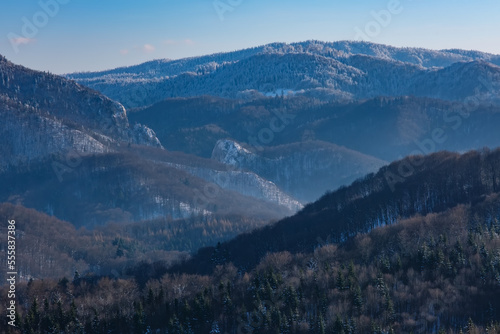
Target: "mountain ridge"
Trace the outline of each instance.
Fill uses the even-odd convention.
[[[231,205],[237,211],[244,211],[247,216],[265,214],[258,219],[271,219],[295,212],[302,204],[281,190],[273,183],[252,172],[240,170],[228,170],[224,166],[205,159],[202,163],[206,167],[192,166],[201,163],[194,156],[187,156],[181,159],[184,163],[165,163],[161,160],[167,155],[154,130],[138,123],[130,124],[126,109],[120,104],[94,90],[62,77],[26,68],[0,58],[0,135],[3,139],[0,145],[0,178],[4,184],[11,184],[10,191],[3,189],[1,196],[3,201],[26,202],[28,206],[87,227],[104,224],[110,221],[137,221],[155,219],[162,215],[178,218],[186,218],[192,215],[208,215],[223,211],[227,214],[238,214],[231,211]],[[109,178],[110,184],[103,185],[103,192],[96,192],[97,184],[84,181],[90,174],[98,179]],[[141,162],[130,162],[136,151],[148,151],[148,147],[157,149]],[[66,201],[69,197],[82,204],[72,206]],[[244,203],[254,208],[253,213],[243,206],[236,202]],[[212,198],[209,190],[215,190],[218,196]],[[105,187],[108,191],[109,198],[102,196]],[[121,193],[122,200],[111,199]],[[18,180],[18,184],[12,184],[10,178]],[[22,176],[32,181],[27,185]],[[121,162],[128,162],[128,166],[121,166]],[[217,182],[224,177],[228,182]],[[95,202],[98,196],[103,203]],[[173,180],[162,180],[170,176]]]
[[[436,70],[445,69],[461,62],[486,62],[500,66],[500,56],[477,51],[455,50],[431,50],[419,48],[399,48],[375,43],[346,41],[334,42],[307,41],[298,43],[274,43],[238,51],[167,61],[158,60],[129,67],[100,72],[66,74],[66,77],[98,90],[131,108],[148,106],[170,97],[186,97],[202,95],[213,95],[221,97],[246,99],[285,90],[297,94],[320,97],[327,100],[362,99],[384,95],[391,96],[417,95],[452,100],[462,100],[468,97],[476,97],[474,88],[465,86],[460,95],[447,91],[437,95],[434,87],[424,85]],[[493,95],[499,93],[500,87],[495,68],[491,68],[473,74],[483,76]],[[459,85],[460,79],[449,75],[442,86]]]
[[[483,52],[452,49],[446,50],[432,50],[420,48],[401,48],[367,42],[340,41],[336,42],[307,41],[296,43],[274,43],[247,49],[204,56],[186,58],[173,61],[157,60],[137,65],[99,72],[65,74],[66,77],[98,90],[129,107],[144,107],[170,97],[186,97],[198,95],[211,95],[234,98],[251,98],[247,91],[252,91],[261,96],[285,89],[294,93],[320,97],[330,100],[372,98],[381,95],[401,96],[414,94],[451,100],[460,100],[467,97],[475,97],[474,89],[467,89],[463,97],[446,91],[444,95],[436,95],[434,89],[415,89],[415,85],[421,86],[426,81],[418,79],[438,69],[443,69],[459,62],[485,61],[500,66],[500,56]],[[379,70],[375,76],[369,74],[382,65],[389,69],[391,73]],[[450,77],[441,86],[445,87],[451,83],[457,83],[457,78]],[[499,91],[497,79],[494,80],[492,95]],[[373,60],[377,60],[377,66],[373,65]],[[311,67],[319,70],[311,72]],[[271,67],[269,60],[275,62]],[[399,67],[399,73],[393,71]],[[361,68],[350,66],[355,64]]]
[[[19,162],[37,160],[62,151],[71,151],[82,154],[93,153],[101,153],[111,151],[122,142],[141,144],[162,147],[153,130],[138,124],[131,126],[128,121],[126,109],[120,103],[116,102],[96,91],[59,76],[33,70],[14,64],[2,57],[0,61],[0,111],[3,121],[0,125],[0,132],[5,141],[0,149],[3,153],[0,159],[0,168],[6,168]]]
[[[420,47],[396,47],[388,45],[361,41],[349,41],[347,40],[335,42],[327,42],[312,40],[302,42],[284,43],[276,42],[254,47],[246,48],[238,51],[218,52],[211,54],[200,56],[195,56],[178,59],[161,58],[134,65],[118,67],[110,70],[77,72],[62,74],[65,76],[81,75],[83,76],[96,73],[109,74],[113,72],[121,72],[118,70],[130,70],[148,64],[154,64],[178,62],[203,58],[213,59],[234,53],[245,55],[248,54],[256,54],[264,52],[277,52],[280,50],[286,50],[287,47],[302,46],[309,44],[312,46],[317,45],[329,46],[333,49],[347,53],[358,54],[366,54],[368,49],[371,56],[380,56],[384,54],[383,52],[377,52],[375,47],[378,46],[391,51],[396,54],[399,52],[403,54],[405,50],[416,52],[421,52],[422,54],[431,53],[438,55],[456,55],[456,58],[445,64],[450,64],[459,60],[473,60],[479,58],[491,59],[496,64],[500,63],[500,55],[480,51],[460,49],[428,49]],[[368,46],[363,50],[362,46]],[[398,59],[405,59],[400,57]]]

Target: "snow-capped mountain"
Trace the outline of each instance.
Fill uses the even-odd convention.
[[[500,56],[476,51],[454,50],[430,50],[418,48],[399,48],[366,42],[329,42],[308,41],[294,44],[276,43],[240,51],[176,60],[157,60],[134,66],[114,69],[110,71],[67,74],[68,78],[98,90],[129,107],[139,107],[152,104],[166,98],[208,95],[232,98],[243,98],[263,96],[283,91],[336,100],[371,98],[378,96],[397,96],[412,95],[439,98],[449,100],[461,100],[473,96],[486,85],[494,95],[500,91],[498,76],[500,72]],[[463,85],[463,75],[481,78],[481,83]],[[435,78],[437,74],[442,78],[437,90]],[[459,94],[450,91],[450,87],[459,87]],[[464,67],[470,68],[465,73],[459,70]],[[441,73],[450,73],[444,77]],[[479,64],[490,64],[486,67]]]

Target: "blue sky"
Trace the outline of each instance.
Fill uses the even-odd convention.
[[[173,59],[239,49],[274,42],[294,42],[312,39],[328,41],[353,40],[360,36],[356,31],[362,31],[364,40],[398,46],[414,46],[435,49],[452,48],[473,49],[500,54],[500,2],[493,0],[370,0],[349,1],[331,0],[286,1],[242,0],[2,0],[0,4],[0,53],[13,62],[29,67],[59,74],[68,72],[101,70],[136,64],[153,59],[164,58]]]

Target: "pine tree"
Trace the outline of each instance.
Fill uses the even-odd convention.
[[[337,274],[336,285],[337,289],[341,291],[345,289],[345,282],[344,277],[342,271],[343,270],[339,270]]]
[[[55,314],[54,321],[56,325],[59,330],[63,331],[66,329],[67,321],[66,323],[66,318],[64,314],[64,312],[62,308],[62,304],[60,300],[57,303],[56,311]]]
[[[43,333],[47,332],[51,332],[53,329],[54,324],[50,316],[50,310],[49,303],[47,299],[44,299],[44,307],[43,316],[41,320],[40,328]]]
[[[218,325],[217,321],[215,321],[212,323],[212,327],[210,333],[211,334],[220,334],[221,332]]]
[[[475,325],[473,321],[471,320],[473,319],[469,317],[467,327],[467,332],[468,334],[472,334],[476,333],[475,329]]]
[[[144,314],[143,307],[141,302],[140,302],[135,305],[135,311],[133,319],[134,333],[140,334],[144,333],[146,327],[145,324]]]
[[[334,324],[334,333],[339,334],[343,334],[345,333],[344,328],[344,324],[342,320],[338,314],[337,313],[336,318]]]
[[[362,309],[363,305],[363,301],[361,289],[359,285],[355,285],[357,286],[353,289],[352,302],[358,313],[360,313]]]
[[[322,315],[320,313],[318,324],[318,333],[320,334],[324,334],[326,333],[325,324],[324,320]]]
[[[39,313],[37,300],[35,297],[29,310],[27,320],[27,324],[28,330],[33,332],[34,333],[38,331],[39,330],[40,322],[40,313]]]

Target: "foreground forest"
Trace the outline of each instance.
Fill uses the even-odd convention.
[[[25,220],[45,219],[54,228],[66,227],[65,234],[48,232],[42,238],[47,256],[34,259],[46,267],[59,246],[68,259],[76,259],[74,250],[88,242],[109,246],[78,255],[81,261],[96,261],[90,255],[105,250],[112,253],[110,262],[96,262],[112,273],[104,274],[87,269],[18,283],[16,294],[18,302],[17,330],[9,329],[13,333],[339,333],[500,333],[500,165],[500,150],[460,154],[443,152],[425,157],[411,157],[394,163],[378,172],[330,194],[307,206],[297,215],[210,248],[204,248],[184,264],[172,266],[173,257],[168,257],[161,233],[156,235],[154,231],[167,230],[168,224],[160,221],[150,228],[122,228],[121,232],[142,233],[143,243],[135,245],[145,253],[134,259],[128,239],[111,239],[110,231],[98,235],[75,229],[68,224],[17,206],[3,205],[1,215],[8,216],[15,213]],[[24,225],[21,240],[42,231],[41,225]],[[70,237],[64,247],[63,240],[50,244],[51,234]],[[398,174],[402,166],[412,166],[412,173]],[[52,260],[52,268],[56,271],[60,264]],[[2,287],[1,294],[7,294],[6,287]]]
[[[367,234],[361,234],[344,244],[325,244],[313,252],[292,254],[288,252],[270,253],[250,272],[241,272],[232,264],[218,265],[212,275],[167,274],[158,279],[153,278],[143,284],[132,278],[117,279],[108,277],[78,276],[58,279],[35,280],[18,285],[19,311],[18,322],[23,333],[143,333],[147,332],[174,333],[357,333],[428,332],[451,333],[500,333],[500,247],[499,194],[494,194],[474,205],[460,205],[440,214],[417,215],[393,225],[377,228]]]

